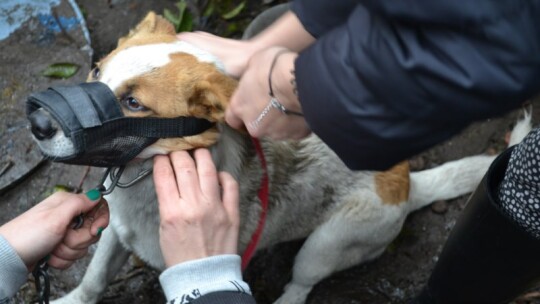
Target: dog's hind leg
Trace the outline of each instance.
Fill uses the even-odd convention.
[[[375,258],[381,254],[389,243],[396,237],[400,230],[405,217],[401,207],[389,205],[382,205],[372,192],[357,192],[349,196],[341,207],[330,219],[320,226],[309,236],[296,256],[291,281],[285,288],[285,293],[274,303],[285,304],[291,304],[304,303],[313,286],[320,281],[335,272]]]
[[[95,253],[79,286],[66,296],[51,302],[55,304],[97,303],[100,299],[105,291],[109,283],[120,270],[127,260],[130,254],[119,241],[117,234],[110,226],[103,234],[99,242]]]

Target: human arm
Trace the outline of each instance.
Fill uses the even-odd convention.
[[[217,173],[208,150],[200,149],[194,152],[195,162],[186,151],[173,152],[170,156],[155,156],[154,161],[154,179],[160,212],[160,244],[167,269],[159,277],[168,301],[176,299],[198,299],[194,303],[203,303],[212,298],[214,293],[219,292],[222,298],[231,299],[231,303],[253,303],[248,285],[242,280],[240,268],[240,258],[237,254],[238,231],[239,227],[238,192],[238,185],[232,176],[224,172]]]
[[[539,4],[520,5],[519,9],[510,10],[492,1],[493,9],[483,8],[485,14],[476,19],[470,16],[471,7],[455,4],[446,19],[441,20],[442,13],[433,9],[433,14],[440,19],[429,20],[429,15],[407,14],[402,11],[383,11],[383,7],[369,9],[359,4],[344,24],[320,36],[315,44],[300,53],[294,64],[294,76],[302,111],[311,130],[330,146],[351,169],[385,169],[394,164],[452,136],[473,121],[499,115],[519,105],[538,91],[540,79],[540,63],[536,50],[540,47],[539,20],[533,16],[540,11]],[[234,97],[250,101],[253,107],[260,109],[267,101],[267,86],[259,91],[242,88],[242,79],[236,92],[244,92],[244,96]],[[250,63],[248,70],[265,66],[261,63]],[[253,120],[253,116],[242,118],[244,125]],[[409,7],[412,12],[422,8],[418,5]],[[287,66],[284,71],[292,70],[292,66]],[[417,24],[411,21],[419,18]]]
[[[105,200],[101,199],[100,194],[94,190],[85,195],[80,195],[63,192],[57,192],[24,213],[0,227],[0,255],[1,259],[0,268],[0,299],[12,296],[26,279],[27,272],[33,269],[37,262],[49,254],[48,264],[52,267],[63,269],[69,267],[72,263],[86,254],[89,246],[97,241],[100,233],[108,224],[109,219],[108,206]],[[86,214],[86,219],[78,230],[71,229],[72,219],[83,213]]]

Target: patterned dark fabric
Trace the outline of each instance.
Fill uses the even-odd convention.
[[[532,131],[527,136],[513,151],[503,180],[499,187],[499,198],[501,207],[506,213],[511,218],[520,226],[536,238],[540,239],[540,147],[539,143],[540,137],[540,127]]]

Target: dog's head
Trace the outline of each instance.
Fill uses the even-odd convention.
[[[92,88],[82,85],[80,91],[89,96],[76,96],[72,98],[88,99],[95,105],[100,96],[107,96],[115,106],[110,108],[111,112],[118,111],[120,115],[132,118],[161,118],[172,119],[180,117],[195,118],[214,123],[212,127],[206,127],[198,134],[181,137],[159,136],[141,152],[137,152],[139,158],[147,158],[157,154],[165,154],[175,150],[186,150],[201,147],[208,147],[216,142],[219,134],[216,124],[224,121],[225,109],[236,85],[236,81],[225,75],[221,63],[212,55],[177,39],[172,25],[163,18],[151,12],[145,18],[139,25],[126,36],[119,40],[117,48],[97,63],[95,68],[89,73],[88,82],[105,84],[107,93],[93,93]],[[60,121],[67,120],[50,107],[40,107],[29,101],[29,116],[33,133],[43,153],[52,159],[64,159],[81,152],[75,147],[74,138]],[[72,109],[72,115],[80,118],[90,112],[85,109],[74,109],[79,102],[71,102],[67,101],[65,106]],[[97,116],[108,116],[102,105],[96,107]],[[87,123],[92,128],[101,128],[99,123]],[[65,99],[70,99],[69,94],[60,94]]]

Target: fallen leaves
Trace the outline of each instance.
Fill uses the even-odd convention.
[[[51,78],[62,79],[66,79],[71,77],[76,74],[80,67],[79,65],[72,63],[56,63],[50,65],[41,72],[42,75]]]

